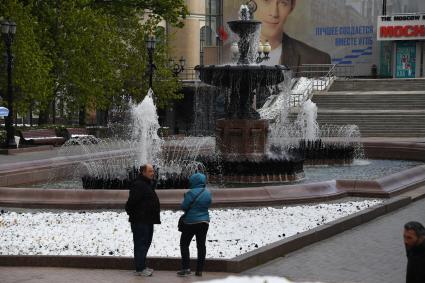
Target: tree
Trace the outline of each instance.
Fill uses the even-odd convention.
[[[54,123],[58,104],[60,113],[67,112],[71,114],[88,109],[108,109],[122,97],[131,97],[137,101],[141,100],[147,92],[148,85],[145,73],[147,62],[145,42],[147,36],[154,33],[160,38],[155,54],[155,63],[157,67],[154,85],[155,94],[159,107],[165,107],[170,99],[178,98],[179,82],[166,67],[168,48],[163,30],[156,28],[163,19],[174,26],[182,26],[187,10],[183,0],[25,0],[7,0],[0,3],[0,14],[17,22],[18,27],[14,49],[16,59],[14,77],[14,84],[18,92],[17,108],[22,112],[35,105],[40,109],[40,123],[48,112],[52,112],[52,119]],[[4,81],[0,81],[4,89]]]
[[[30,7],[24,5],[16,0],[9,0],[0,3],[0,15],[5,19],[16,22],[17,26],[17,32],[12,47],[12,51],[14,56],[13,71],[13,81],[15,100],[15,109],[20,113],[26,113],[31,107],[35,101],[41,104],[46,103],[52,92],[52,79],[49,74],[52,64],[45,51],[41,49],[39,40],[35,31],[38,26],[37,20],[32,16]],[[6,92],[6,71],[5,64],[1,64],[0,74],[5,74],[0,77],[0,88]],[[4,44],[0,44],[0,54],[4,54]]]

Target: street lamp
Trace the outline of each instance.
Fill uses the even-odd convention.
[[[256,59],[256,63],[260,63],[264,61],[268,61],[270,59],[269,54],[271,50],[271,46],[269,42],[266,39],[266,41],[263,45],[261,41],[260,41],[257,49],[258,55]]]
[[[386,15],[387,13],[387,0],[383,0],[382,7],[382,15]]]
[[[149,36],[147,40],[145,41],[147,50],[148,52],[148,68],[147,70],[149,74],[149,88],[153,89],[152,88],[152,80],[153,74],[156,68],[156,67],[153,61],[153,56],[156,45],[156,40],[154,36]]]
[[[176,63],[171,57],[169,60],[169,67],[170,67],[172,71],[174,76],[177,77],[178,75],[179,74],[184,71],[184,68],[186,60],[185,60],[183,56],[182,55],[178,62],[180,63]]]
[[[8,77],[7,82],[7,105],[9,110],[9,114],[5,119],[5,125],[7,134],[5,146],[11,148],[16,148],[16,145],[14,137],[15,135],[15,130],[13,126],[13,119],[14,115],[13,110],[13,98],[12,75],[12,70],[13,56],[11,51],[11,47],[16,31],[16,22],[1,21],[1,32],[6,46],[7,62],[7,73]]]

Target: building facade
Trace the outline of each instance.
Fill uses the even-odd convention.
[[[304,0],[298,1],[288,17],[284,25],[284,32],[295,39],[329,54],[331,58],[331,63],[348,66],[352,68],[354,76],[365,77],[372,75],[373,66],[378,66],[378,75],[385,77],[397,77],[393,67],[396,60],[394,53],[401,44],[391,44],[378,38],[378,20],[383,11],[383,1],[386,1],[386,14],[391,15],[398,15],[408,13],[425,13],[425,1],[421,0]],[[225,64],[231,61],[230,45],[238,39],[230,31],[227,26],[227,21],[237,19],[240,5],[247,2],[246,0],[186,0],[190,13],[183,29],[168,28],[173,47],[172,56],[176,58],[185,57],[187,61],[188,70],[199,64]],[[414,39],[417,48],[415,52],[418,71],[414,72],[416,77],[423,77],[423,69],[419,66],[423,56],[422,39]],[[407,45],[414,45],[410,39],[401,49],[408,49]],[[389,53],[394,60],[388,63]]]
[[[381,74],[389,77],[400,78],[411,78],[424,77],[425,69],[424,59],[425,55],[425,13],[399,13],[379,16],[377,23],[377,38],[381,43],[381,51],[380,66]]]

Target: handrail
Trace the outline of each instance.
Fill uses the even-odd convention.
[[[305,77],[313,79],[313,89],[317,91],[323,91],[328,87],[335,76],[336,70],[336,64],[303,64],[292,69],[296,70],[294,77]]]

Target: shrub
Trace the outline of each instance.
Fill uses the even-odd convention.
[[[0,145],[4,143],[5,143],[6,138],[6,134],[7,134],[5,130],[1,130],[0,128]]]

